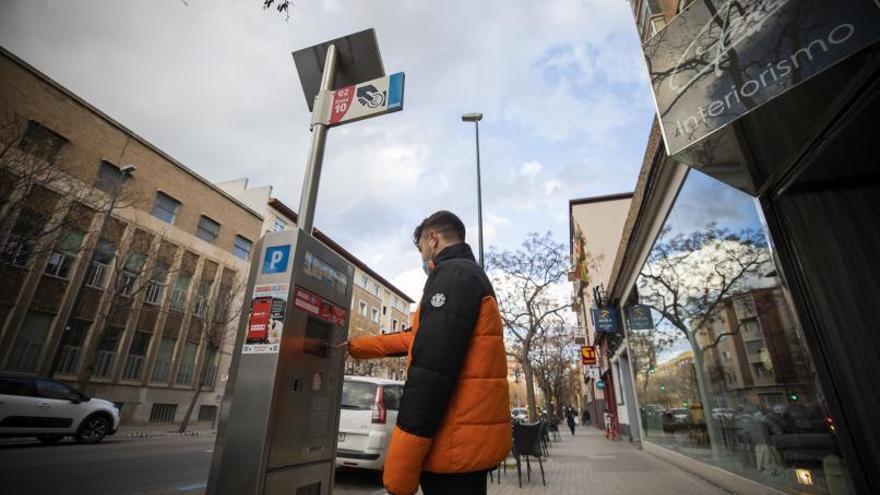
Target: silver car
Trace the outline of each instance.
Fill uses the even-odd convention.
[[[9,375],[0,375],[0,437],[23,437],[32,436],[46,444],[53,444],[68,436],[73,436],[78,443],[94,444],[115,433],[119,426],[119,411],[113,403],[102,399],[91,398],[62,382],[47,378]]]

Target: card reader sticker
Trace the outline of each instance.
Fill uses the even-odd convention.
[[[242,349],[242,354],[278,353],[283,327],[287,303],[288,284],[258,284],[254,288],[248,319],[246,339]]]

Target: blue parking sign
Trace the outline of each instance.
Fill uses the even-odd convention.
[[[281,273],[286,272],[290,253],[290,245],[284,245],[280,246],[267,247],[263,263],[262,273],[266,274]]]

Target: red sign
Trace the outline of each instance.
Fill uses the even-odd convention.
[[[320,297],[301,288],[297,287],[295,295],[294,306],[335,325],[340,325],[344,324],[346,316],[346,310],[339,307]]]
[[[354,95],[355,86],[353,85],[333,91],[330,123],[338,123],[344,117],[351,105]]]
[[[585,365],[593,365],[597,364],[597,355],[595,346],[581,346],[582,364]]]

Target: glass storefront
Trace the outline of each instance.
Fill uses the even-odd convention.
[[[691,170],[626,302],[650,307],[655,328],[648,330],[628,330],[630,352],[644,440],[711,464],[769,486],[793,493],[827,493],[837,495],[853,493],[838,443],[836,429],[788,293],[776,265],[773,249],[753,198],[698,171]]]

